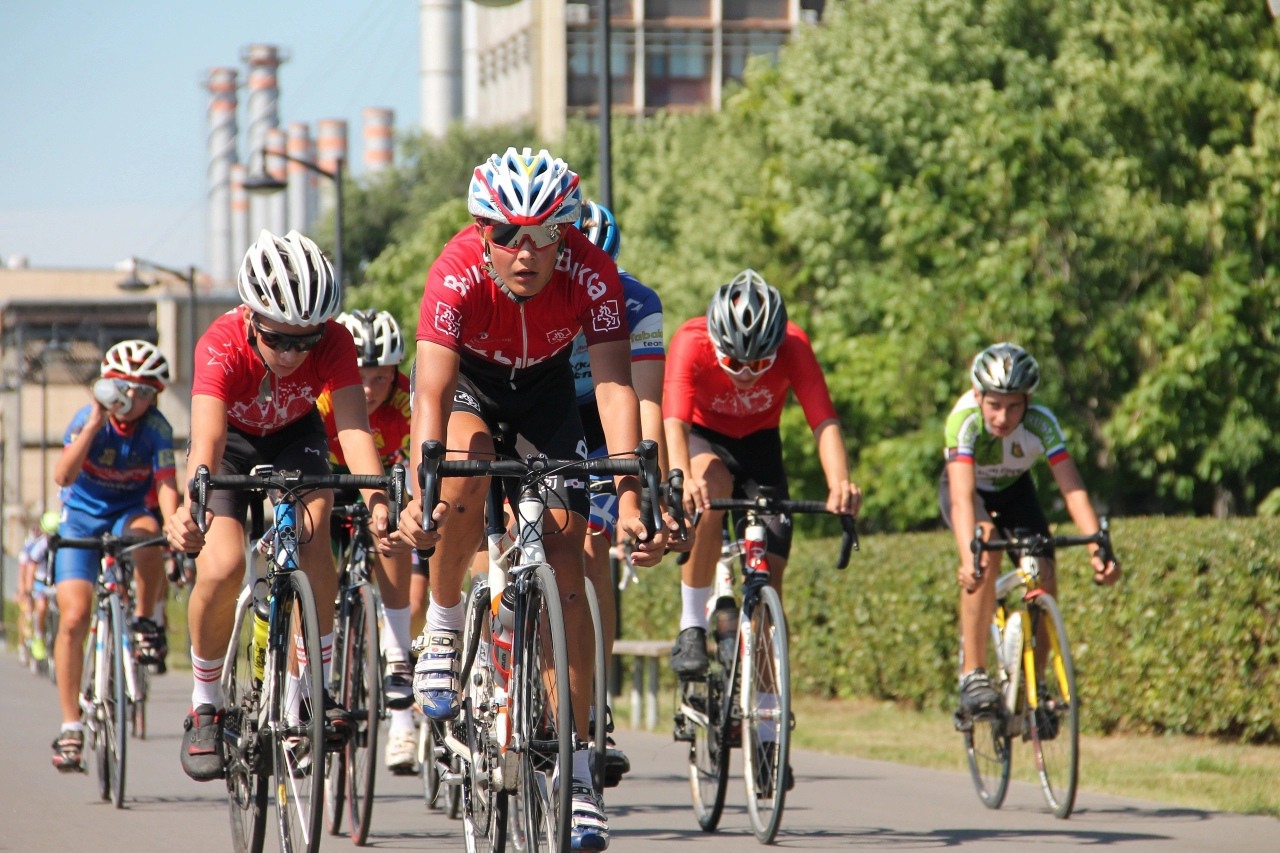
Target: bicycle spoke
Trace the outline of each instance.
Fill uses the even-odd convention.
[[[789,660],[786,626],[781,601],[774,589],[766,586],[760,589],[760,595],[751,614],[748,638],[749,650],[742,663],[744,776],[749,814],[758,840],[766,845],[772,843],[780,826],[788,786],[790,733],[791,729]]]

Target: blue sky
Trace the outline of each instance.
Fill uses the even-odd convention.
[[[209,97],[203,86],[210,66],[239,67],[242,87],[247,76],[239,55],[249,43],[275,43],[291,55],[279,72],[281,122],[314,121],[325,117],[349,120],[350,159],[358,175],[362,156],[360,111],[368,105],[394,108],[398,133],[418,126],[418,1],[411,0],[0,0],[0,260],[21,253],[36,267],[109,267],[133,254],[165,265],[206,267],[206,113]],[[241,161],[247,156],[243,140],[247,91],[240,91]]]

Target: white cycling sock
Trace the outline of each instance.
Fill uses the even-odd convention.
[[[82,721],[76,721],[72,722],[63,722],[61,726],[61,732],[78,732],[84,730],[84,725]]]
[[[335,633],[332,631],[320,637],[322,673],[322,683],[327,685],[330,681],[332,663],[334,640]]]
[[[191,655],[193,676],[192,709],[204,704],[212,705],[216,710],[225,707],[225,698],[222,691],[221,680],[225,657],[220,657],[213,659],[204,659],[196,655],[193,650]]]
[[[431,631],[451,631],[460,633],[463,627],[465,616],[465,602],[461,600],[455,605],[451,607],[444,607],[439,604],[432,594],[426,616],[426,630]]]
[[[713,587],[691,587],[682,582],[681,591],[682,609],[681,613],[680,626],[681,631],[691,627],[706,629],[708,624],[707,607],[713,592]]]
[[[403,731],[413,732],[414,728],[413,713],[412,709],[390,710],[389,733],[393,735]]]
[[[409,645],[410,619],[410,608],[406,606],[402,608],[383,608],[384,619],[381,631],[380,639],[384,656],[387,661],[402,661],[407,659],[407,649]]]
[[[778,698],[776,694],[768,693],[757,693],[758,707],[765,719],[760,721],[758,729],[760,741],[766,743],[777,743],[777,721],[773,714],[764,714],[763,712],[778,710]]]

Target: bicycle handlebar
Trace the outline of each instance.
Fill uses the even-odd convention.
[[[117,557],[140,548],[157,546],[167,544],[167,538],[162,534],[143,537],[126,535],[118,536],[108,532],[95,537],[64,537],[54,533],[48,536],[48,546],[50,553],[62,548],[74,548],[92,550]]]
[[[1005,539],[983,541],[981,525],[975,527],[975,534],[970,547],[974,557],[975,577],[980,580],[982,576],[980,557],[984,551],[1001,552],[1021,552],[1036,556],[1043,556],[1050,548],[1079,546],[1094,544],[1098,545],[1097,554],[1105,563],[1120,564],[1114,552],[1109,533],[1109,521],[1104,515],[1099,521],[1099,530],[1092,535],[1056,536],[1016,530]]]
[[[753,499],[719,498],[710,500],[709,507],[714,510],[751,511],[763,514],[801,513],[822,514],[830,512],[824,502],[811,500],[792,500],[760,495]],[[856,521],[852,515],[838,514],[842,528],[842,538],[836,568],[841,570],[847,567],[852,551],[861,550],[856,528]],[[699,519],[695,518],[695,527]]]

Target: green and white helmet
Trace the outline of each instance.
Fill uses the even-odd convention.
[[[1037,361],[1021,347],[1013,343],[1001,342],[988,347],[976,356],[971,369],[971,375],[974,386],[985,393],[1032,394],[1038,386],[1040,379],[1040,370]]]

